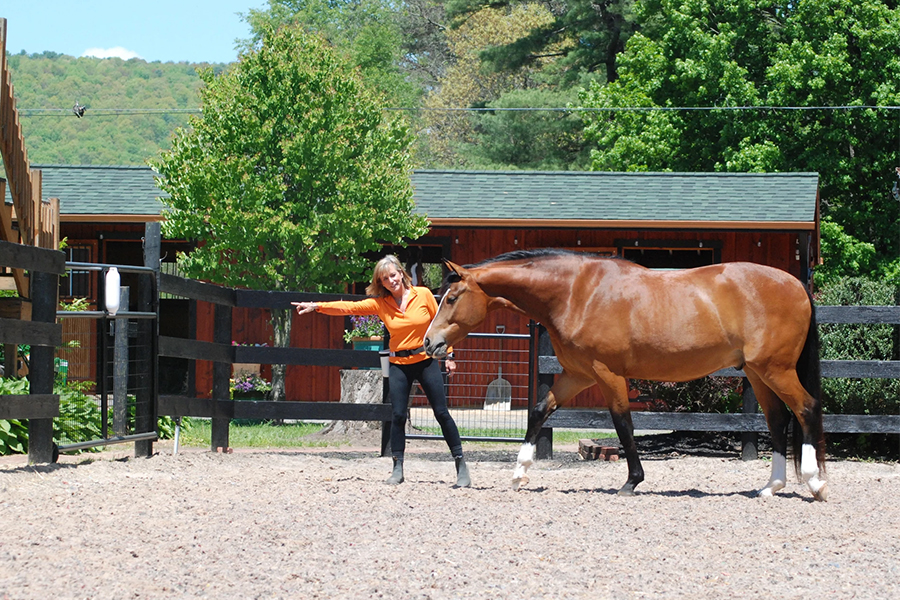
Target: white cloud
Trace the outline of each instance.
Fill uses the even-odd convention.
[[[135,52],[119,46],[107,49],[101,48],[89,48],[84,51],[81,56],[84,57],[91,57],[104,58],[117,57],[126,60],[133,58],[143,58]]]

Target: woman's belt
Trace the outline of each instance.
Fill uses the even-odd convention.
[[[400,357],[402,358],[412,356],[420,353],[424,351],[424,346],[420,346],[417,348],[407,350],[395,351],[397,352],[391,351],[390,354],[391,357]]]

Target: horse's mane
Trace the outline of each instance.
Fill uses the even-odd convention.
[[[618,257],[589,252],[568,250],[557,248],[544,248],[532,250],[518,250],[509,252],[472,264],[464,265],[465,269],[482,267],[496,263],[523,260],[539,260],[564,256],[586,258],[609,259],[615,259]],[[449,273],[445,278],[440,289],[439,295],[443,295],[449,286],[453,273]]]
[[[564,256],[599,258],[610,258],[607,256],[589,252],[584,252],[555,248],[542,248],[544,249],[526,250],[518,250],[509,252],[496,256],[471,265],[465,265],[466,268],[480,267],[499,262],[504,262],[520,260],[532,260]]]

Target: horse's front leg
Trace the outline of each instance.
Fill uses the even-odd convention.
[[[625,484],[618,490],[618,495],[625,496],[632,496],[636,486],[644,480],[644,472],[638,454],[634,437],[634,428],[630,410],[628,394],[628,387],[626,379],[611,372],[604,364],[596,363],[594,369],[597,374],[597,382],[608,404],[612,420],[625,455],[628,468],[628,477]]]
[[[519,452],[513,476],[512,487],[517,490],[528,482],[527,471],[534,461],[537,439],[544,424],[551,414],[560,406],[564,404],[579,392],[593,384],[592,381],[574,377],[564,372],[557,379],[546,395],[535,406],[529,416],[528,426],[524,442]]]

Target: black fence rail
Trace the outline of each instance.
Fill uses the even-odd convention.
[[[54,374],[54,349],[62,342],[61,326],[56,323],[56,307],[59,276],[65,273],[65,254],[59,251],[0,241],[0,266],[26,270],[30,273],[31,320],[0,318],[0,344],[4,344],[4,356],[7,361],[6,371],[16,372],[17,346],[21,344],[30,345],[29,395],[0,395],[0,419],[28,419],[30,464],[53,462],[55,449],[53,442],[53,418],[59,415],[59,395],[53,394]]]

